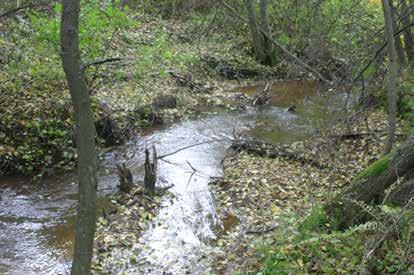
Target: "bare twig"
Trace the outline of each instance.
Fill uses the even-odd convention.
[[[200,145],[212,143],[217,142],[229,141],[229,139],[212,139],[214,140],[210,140],[202,142],[201,142],[187,146],[184,147],[176,150],[174,151],[173,152],[158,156],[157,159],[162,159],[168,156],[170,156],[179,152],[193,147],[200,146]]]

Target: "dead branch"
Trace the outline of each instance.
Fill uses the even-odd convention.
[[[0,15],[0,19],[2,19],[6,17],[8,17],[18,12],[19,11],[30,8],[34,7],[33,6],[33,4],[29,4],[24,6],[18,7],[16,8],[6,12]]]
[[[102,59],[94,61],[87,63],[82,66],[82,71],[85,71],[88,67],[92,66],[96,66],[101,65],[107,63],[109,63],[118,62],[122,60],[121,58],[104,58],[106,59]]]
[[[157,157],[157,159],[162,159],[168,156],[174,155],[175,154],[181,151],[186,150],[193,147],[200,146],[200,145],[212,143],[217,142],[229,141],[229,139],[214,139],[212,140],[201,142],[187,146],[184,147],[176,150],[170,153],[165,154]]]
[[[256,234],[260,235],[263,234],[268,233],[278,228],[278,225],[274,225],[276,226],[272,226],[268,228],[266,228],[262,230],[248,230],[244,233],[249,234]]]
[[[192,76],[191,74],[187,74],[183,76],[176,73],[172,71],[169,71],[169,74],[174,78],[175,78],[178,83],[182,86],[186,86],[190,87],[193,91],[204,92],[206,92],[206,90],[203,86],[203,85],[192,80]]]
[[[271,97],[270,95],[270,91],[273,83],[271,82],[273,81],[268,81],[264,89],[260,92],[255,95],[252,101],[252,105],[257,106],[263,106],[268,104]]]
[[[303,151],[291,147],[291,146],[284,144],[273,144],[258,140],[240,140],[238,141],[234,141],[230,148],[236,152],[244,151],[250,154],[257,155],[261,157],[267,157],[271,159],[280,158],[299,162],[303,164],[309,164],[320,169],[324,169],[327,168],[327,164],[322,163],[317,156],[313,157],[310,157],[303,153]]]

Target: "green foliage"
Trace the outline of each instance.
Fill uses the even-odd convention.
[[[310,221],[318,220],[321,212],[315,208],[304,223],[299,217],[292,218],[283,222],[273,237],[274,242],[266,248],[266,256],[264,260],[262,269],[258,274],[265,275],[284,274],[357,274],[360,270],[363,258],[373,243],[377,243],[376,239],[384,233],[389,228],[383,220],[379,220],[375,223],[366,224],[343,232],[333,231],[328,233],[317,230],[311,226],[304,226],[304,224],[318,224]],[[404,272],[408,268],[407,253],[413,253],[412,237],[413,231],[412,221],[401,227],[399,238],[389,238],[377,249],[371,265],[380,274],[391,274]],[[394,219],[401,214],[398,210]]]
[[[388,154],[372,164],[358,175],[356,178],[357,180],[364,179],[370,177],[378,176],[379,175],[387,169],[389,165],[391,157],[391,154]]]
[[[327,234],[316,229],[322,216],[322,212],[320,208],[315,208],[303,224],[297,217],[288,221],[284,221],[282,228],[274,237],[277,242],[270,247],[269,246],[263,268],[258,274],[266,275],[281,274],[304,274],[308,273],[329,274],[351,274],[358,271],[359,267],[358,265],[363,254],[363,241],[356,232],[335,232]]]
[[[168,36],[161,31],[150,44],[146,44],[139,46],[137,50],[139,57],[136,66],[136,72],[135,76],[138,80],[143,78],[146,76],[158,76],[164,78],[170,75],[166,72],[173,67],[179,70],[183,70],[192,65],[198,60],[195,52],[191,50],[187,51],[183,51],[182,49],[177,49],[173,47],[174,44]]]
[[[79,37],[83,59],[92,60],[103,57],[108,49],[108,44],[115,32],[124,31],[132,27],[136,27],[137,22],[127,20],[126,13],[118,7],[117,1],[114,2],[110,1],[104,2],[96,0],[83,0],[81,6]],[[36,41],[40,46],[54,51],[58,53],[60,49],[60,24],[62,8],[61,3],[56,3],[54,10],[55,14],[51,16],[45,16],[44,13],[35,12],[29,13],[33,29],[34,29]]]
[[[60,24],[61,4],[57,3],[52,11],[44,12],[27,11],[30,21],[19,22],[10,20],[4,25],[0,25],[8,35],[0,38],[0,46],[6,57],[0,71],[1,95],[0,114],[0,137],[2,141],[0,148],[0,170],[9,173],[16,173],[29,174],[50,167],[72,168],[71,162],[76,158],[76,151],[74,141],[74,125],[70,98],[66,88],[66,83],[60,60]],[[94,0],[92,1],[83,1],[80,26],[80,41],[83,57],[92,60],[103,57],[113,34],[118,31],[137,26],[135,21],[127,20],[126,13],[118,8],[119,1],[109,1],[105,2]],[[104,114],[96,113],[97,119]]]
[[[323,208],[321,207],[314,207],[311,212],[309,216],[300,224],[299,229],[302,234],[306,234],[306,232],[316,232],[321,231],[328,227],[329,227],[329,220]]]

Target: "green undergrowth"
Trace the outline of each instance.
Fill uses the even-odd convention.
[[[237,42],[237,34],[225,38],[218,33],[214,33],[214,39],[192,33],[195,21],[205,25],[209,15],[194,15],[186,21],[169,21],[121,6],[120,1],[94,1],[83,1],[80,19],[80,46],[84,63],[107,58],[119,57],[123,61],[88,67],[86,77],[90,88],[98,133],[98,143],[103,146],[112,146],[123,142],[132,133],[150,125],[174,119],[192,111],[197,101],[193,90],[176,83],[169,71],[189,76],[191,80],[208,86],[210,81],[230,74],[237,75],[241,68],[256,67],[255,72],[259,73],[263,68],[252,59],[246,58],[241,54],[229,54]],[[28,9],[14,17],[0,21],[0,106],[0,174],[32,174],[57,168],[72,169],[76,154],[71,102],[60,59],[60,25],[61,3],[49,9],[34,10]],[[175,97],[170,103],[159,104],[162,96]]]
[[[327,230],[329,226],[321,215],[321,208],[315,207],[304,221],[302,217],[285,217],[272,238],[274,242],[264,248],[265,256],[262,263],[263,267],[259,274],[320,274],[354,274],[359,273],[362,267],[366,265],[371,271],[375,271],[379,274],[400,274],[413,269],[409,259],[414,251],[411,240],[414,230],[413,226],[406,225],[400,229],[399,235],[386,238],[380,247],[375,250],[375,255],[370,258],[369,265],[361,261],[371,248],[382,239],[378,238],[388,228],[379,220],[355,227],[344,232]]]

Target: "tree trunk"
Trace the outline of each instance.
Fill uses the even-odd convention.
[[[404,33],[404,45],[406,54],[409,62],[411,66],[414,65],[414,43],[413,34],[411,28],[407,28],[403,33]],[[411,16],[412,11],[412,7],[408,8],[406,0],[401,0],[401,10],[403,26],[408,26],[412,23]]]
[[[392,157],[385,157],[383,161],[380,161],[370,167],[371,172],[367,175],[356,179],[352,185],[343,192],[332,202],[325,207],[326,212],[337,229],[345,229],[353,225],[366,221],[370,218],[370,214],[365,211],[361,203],[368,204],[375,202],[379,203],[379,199],[383,198],[385,190],[396,182],[400,178],[410,176],[414,168],[414,136],[412,136],[394,153]]]
[[[271,35],[268,18],[268,0],[261,0],[260,3],[261,26],[261,32],[266,33],[261,35],[263,46],[264,56],[264,60],[263,60],[266,65],[273,66],[275,63],[276,59],[275,52],[272,41],[271,40]]]
[[[122,165],[116,165],[118,172],[118,176],[120,184],[119,183],[120,191],[126,193],[130,193],[131,190],[133,186],[133,176],[130,170],[126,167],[125,163],[120,164]]]
[[[246,0],[246,4],[248,16],[249,26],[252,38],[252,43],[255,56],[258,61],[263,62],[265,58],[264,57],[264,51],[261,32],[258,26],[255,13],[253,0]]]
[[[388,103],[388,124],[388,135],[384,151],[385,154],[388,154],[391,150],[394,142],[395,136],[396,121],[397,103],[397,86],[398,62],[398,58],[395,46],[395,40],[393,37],[394,30],[393,29],[393,23],[390,5],[388,0],[382,0],[385,22],[385,32],[386,36],[388,53],[390,64],[387,79]]]
[[[414,198],[414,179],[412,179],[408,181],[399,186],[392,192],[387,200],[387,202],[398,205],[403,206],[407,204],[410,200]]]
[[[398,62],[400,65],[401,66],[405,65],[405,53],[402,44],[401,39],[401,35],[397,35],[399,36],[394,36],[395,47],[396,49],[398,60]],[[397,31],[398,29],[398,13],[396,7],[395,8],[392,4],[392,0],[391,2],[389,1],[392,19],[392,25],[393,31]]]
[[[80,0],[62,0],[63,6],[61,28],[61,33],[62,63],[66,76],[74,108],[74,115],[76,126],[76,136],[78,155],[78,172],[79,200],[74,253],[71,274],[90,274],[91,260],[93,252],[93,244],[96,225],[96,202],[97,180],[97,163],[95,143],[95,131],[93,115],[91,109],[91,103],[81,64],[78,36],[79,24]]]

